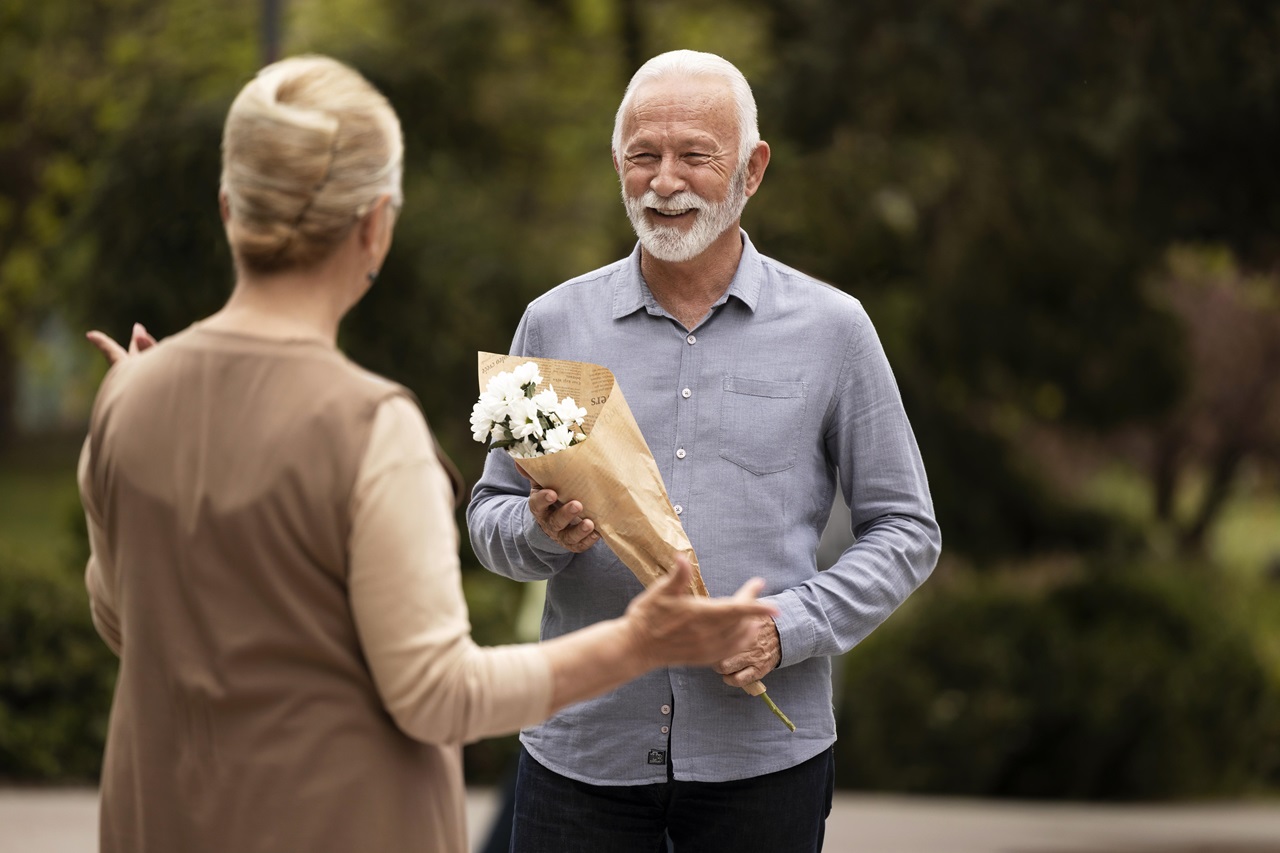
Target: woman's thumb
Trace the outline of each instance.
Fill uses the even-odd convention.
[[[766,582],[761,578],[756,577],[749,580],[734,594],[734,600],[746,602],[755,600],[763,590]]]
[[[661,580],[662,592],[669,595],[679,595],[684,593],[689,589],[692,577],[692,565],[684,554],[677,552],[675,556],[673,569],[666,574]]]

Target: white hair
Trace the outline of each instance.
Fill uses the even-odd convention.
[[[675,50],[655,56],[642,65],[631,78],[616,114],[612,140],[612,149],[616,156],[621,156],[623,122],[635,94],[644,84],[669,77],[689,78],[703,76],[715,77],[727,81],[735,103],[739,136],[739,164],[746,162],[760,141],[755,100],[747,80],[737,67],[718,55],[688,50]]]

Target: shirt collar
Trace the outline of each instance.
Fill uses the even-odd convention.
[[[651,309],[655,313],[660,310],[655,300],[644,281],[640,268],[640,245],[638,241],[631,254],[624,263],[622,273],[615,281],[612,318],[616,320],[629,315],[640,309]],[[760,295],[763,275],[761,258],[745,231],[740,229],[743,246],[743,250],[737,270],[725,294],[715,304],[713,308],[723,304],[731,297],[738,298],[751,312],[755,311]]]

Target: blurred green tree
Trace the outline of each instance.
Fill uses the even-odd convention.
[[[635,63],[678,45],[714,50],[738,62],[756,86],[764,135],[776,148],[768,180],[744,220],[763,250],[852,292],[868,304],[889,349],[925,453],[950,550],[983,558],[1058,549],[1109,548],[1137,541],[1105,516],[1071,507],[1019,445],[1029,423],[1100,432],[1168,419],[1189,388],[1183,325],[1148,283],[1172,242],[1206,238],[1228,247],[1247,270],[1267,265],[1276,254],[1278,168],[1267,155],[1279,137],[1275,12],[1268,3],[1234,0],[1206,6],[1184,0],[1160,5],[1059,3],[760,0],[746,6],[622,0],[492,0],[478,5],[298,0],[288,6],[285,52],[320,50],[351,61],[387,93],[403,119],[407,143],[406,208],[383,279],[343,327],[343,346],[359,361],[414,388],[445,445],[473,477],[483,456],[471,446],[459,402],[474,395],[474,351],[505,348],[525,303],[552,284],[624,254],[632,240],[618,205],[606,147],[617,99]],[[257,5],[245,0],[215,8],[174,0],[158,6],[115,0],[126,11],[101,30],[106,58],[82,75],[116,119],[89,137],[93,149],[77,179],[74,240],[61,233],[59,276],[80,319],[123,333],[135,319],[166,335],[215,308],[232,279],[215,207],[218,133],[227,103],[257,63]]]
[[[477,476],[484,454],[471,440],[464,412],[475,393],[475,351],[506,349],[525,305],[546,288],[629,252],[633,240],[619,203],[608,150],[614,110],[632,69],[625,62],[650,42],[674,47],[687,36],[729,53],[733,43],[752,44],[759,31],[744,17],[735,27],[715,29],[715,8],[689,10],[676,3],[657,3],[640,20],[631,4],[614,0],[492,0],[483,4],[424,4],[403,0],[368,4],[344,0],[312,0],[290,4],[284,51],[331,53],[360,69],[388,96],[401,118],[406,141],[405,205],[394,247],[378,284],[343,325],[342,346],[357,361],[415,390],[434,428],[469,478]],[[114,136],[76,221],[85,240],[91,241],[97,276],[74,275],[69,288],[78,319],[124,334],[135,319],[159,335],[170,334],[217,307],[229,290],[232,276],[215,202],[221,121],[234,92],[254,66],[248,61],[237,70],[196,64],[167,84],[152,85],[134,120]]]
[[[412,51],[352,58],[386,94],[400,113],[406,140],[406,207],[381,281],[344,324],[343,345],[358,361],[407,385],[417,393],[436,432],[470,477],[477,475],[484,453],[471,440],[464,414],[476,392],[476,351],[505,351],[526,303],[562,279],[605,262],[620,231],[606,225],[616,197],[609,184],[587,179],[592,170],[608,169],[608,100],[619,72],[608,51],[612,22],[607,16],[569,9],[512,0],[476,6],[444,7],[428,16],[413,2],[393,0],[387,4],[394,30]],[[580,51],[546,50],[555,43],[580,43]]]
[[[1168,253],[1167,262],[1154,279],[1155,293],[1181,320],[1187,332],[1191,387],[1171,416],[1153,426],[1136,431],[1150,478],[1155,518],[1172,534],[1173,542],[1189,555],[1203,556],[1209,531],[1221,514],[1238,478],[1250,464],[1280,472],[1280,276],[1242,274],[1230,250],[1178,245]],[[1201,474],[1204,486],[1193,490],[1184,487],[1194,475]],[[1191,508],[1179,507],[1179,496],[1192,493]]]
[[[98,63],[105,48],[101,30],[107,3],[87,3],[74,8],[69,4],[7,4],[0,8],[0,450],[11,438],[15,408],[17,362],[26,335],[49,304],[49,255],[59,246],[64,222],[77,193],[82,191],[86,180],[83,148],[78,144],[91,120],[111,121],[111,107],[99,108],[96,95],[77,85],[83,68]]]
[[[16,363],[41,318],[113,277],[93,251],[97,236],[91,228],[73,226],[111,161],[103,154],[157,105],[153,94],[158,88],[181,93],[188,103],[209,97],[209,81],[235,74],[234,68],[251,68],[255,33],[244,25],[256,15],[256,2],[242,0],[213,7],[187,0],[156,4],[132,0],[86,0],[82,2],[8,3],[0,7],[0,226],[0,448],[8,441],[13,428]],[[137,208],[129,195],[117,195],[105,208],[105,219],[133,215],[145,220],[156,215],[158,208]],[[200,49],[214,43],[217,50]]]
[[[1106,432],[1120,425],[1166,418],[1187,388],[1181,328],[1144,284],[1171,242],[1206,238],[1228,245],[1250,268],[1274,262],[1280,230],[1280,163],[1274,155],[1280,132],[1277,7],[1257,0],[1099,4],[1079,2],[761,0],[770,15],[774,66],[757,85],[767,137],[780,144],[755,221],[764,247],[863,298],[879,320],[920,434],[948,546],[980,556],[1106,543],[1105,519],[1066,512],[1016,446],[1027,422]]]

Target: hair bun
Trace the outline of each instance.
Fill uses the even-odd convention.
[[[231,107],[224,130],[222,184],[229,206],[228,236],[238,263],[259,273],[312,265],[328,255],[377,197],[389,193],[399,201],[403,144],[398,120],[386,99],[356,71],[327,57],[309,56],[284,60],[265,68],[241,90]]]

